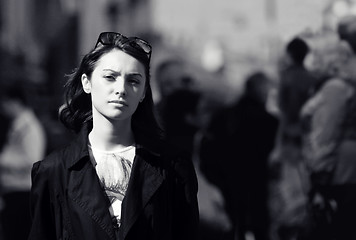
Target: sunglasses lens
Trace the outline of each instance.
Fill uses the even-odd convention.
[[[119,33],[111,32],[104,32],[99,35],[99,37],[97,43],[95,46],[96,48],[100,42],[103,45],[111,45],[115,44],[116,40],[120,38],[123,39],[128,42],[131,47],[142,50],[146,53],[149,58],[150,58],[151,53],[152,49],[150,45],[145,41],[139,38],[133,37],[128,38],[123,35]]]
[[[109,45],[114,44],[116,39],[120,37],[122,37],[122,35],[118,33],[108,32],[103,32],[105,33],[101,33],[99,37],[98,42],[99,44],[99,42],[104,45]]]
[[[137,45],[138,45],[147,53],[151,53],[151,49],[152,50],[150,45],[145,41],[141,39],[136,39],[136,41]]]

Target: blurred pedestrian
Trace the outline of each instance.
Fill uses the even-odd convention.
[[[33,163],[44,157],[46,146],[46,138],[45,131],[40,121],[28,103],[23,86],[22,82],[12,82],[2,86],[0,100],[0,105],[1,111],[10,121],[8,127],[10,127],[3,132],[7,133],[5,141],[0,152],[0,197],[2,198],[1,223],[5,240],[15,239],[22,240],[27,239],[29,232],[31,223],[29,202],[31,183],[31,170]]]
[[[194,85],[194,80],[186,70],[186,63],[182,59],[176,58],[171,59],[166,59],[159,63],[155,71],[155,80],[157,85],[158,93],[159,98],[155,101],[156,108],[158,112],[158,117],[164,127],[166,121],[164,118],[168,115],[164,113],[170,108],[166,106],[167,104],[168,98],[174,98],[169,96],[177,95],[174,92],[182,90],[189,90],[189,92],[192,92],[192,85]],[[194,103],[188,105],[192,107]]]
[[[179,89],[166,96],[165,103],[163,107],[159,112],[162,118],[162,123],[164,127],[167,140],[176,148],[180,149],[192,162],[193,146],[194,137],[199,127],[195,122],[195,118],[198,105],[200,98],[200,92],[188,89]]]
[[[267,169],[267,163],[269,154],[273,147],[276,132],[278,125],[278,120],[266,110],[266,104],[270,81],[266,74],[262,72],[256,72],[247,77],[244,94],[239,98],[229,107],[218,112],[213,118],[209,128],[209,132],[206,136],[202,138],[200,146],[200,166],[202,172],[210,182],[216,185],[221,191],[225,201],[226,211],[232,224],[231,235],[223,239],[244,239],[248,232],[252,233],[256,239],[268,239],[267,181],[268,174]]]
[[[308,235],[309,239],[356,239],[356,231],[354,227],[356,212],[355,202],[356,198],[356,113],[356,56],[351,46],[346,42],[338,39],[333,43],[327,44],[316,57],[315,61],[324,63],[316,70],[324,80],[314,95],[304,106],[302,112],[302,118],[305,126],[304,149],[304,153],[310,176],[311,187],[310,191],[311,213],[315,224]],[[348,34],[356,34],[354,30]]]
[[[277,173],[270,190],[271,192],[270,204],[271,210],[271,235],[284,240],[293,239],[298,235],[299,229],[303,226],[306,213],[305,209],[307,200],[306,191],[303,180],[305,173],[301,151],[302,133],[300,118],[300,111],[304,103],[308,100],[317,81],[313,74],[306,69],[304,61],[306,57],[310,52],[310,47],[306,41],[300,37],[296,36],[286,44],[285,51],[279,71],[279,83],[277,95],[277,101],[279,122],[279,126],[274,149],[270,157],[270,169]]]
[[[310,97],[313,87],[316,83],[315,77],[305,68],[304,61],[307,55],[310,51],[310,48],[305,40],[299,37],[295,37],[286,45],[284,62],[285,66],[280,69],[280,79],[278,93],[278,106],[280,113],[280,140],[281,144],[288,144],[300,146],[301,136],[299,113],[301,108],[305,102]]]
[[[221,102],[216,101],[216,99],[212,98],[211,94],[200,92],[197,106],[194,106],[194,117],[189,113],[189,122],[192,122],[196,129],[194,131],[192,159],[194,164],[197,175],[199,187],[198,198],[200,216],[199,229],[199,240],[219,240],[226,239],[232,228],[230,220],[226,212],[225,201],[220,189],[213,183],[207,179],[205,175],[201,170],[201,161],[200,148],[202,143],[202,139],[206,138],[209,134],[208,129],[210,118],[215,110],[221,106]]]
[[[42,161],[36,163],[33,168],[33,182],[31,195],[33,223],[29,240],[47,239],[167,239],[196,239],[199,216],[197,202],[197,181],[192,162],[183,158],[165,143],[153,112],[153,102],[150,84],[150,70],[151,48],[150,44],[141,38],[124,36],[120,33],[102,32],[94,48],[84,56],[78,69],[70,76],[66,86],[66,102],[60,112],[61,119],[66,126],[79,133],[77,138],[65,148],[54,152]]]
[[[159,97],[163,100],[173,92],[186,86],[185,79],[189,79],[187,76],[185,68],[185,63],[182,59],[176,58],[166,59],[159,63],[155,70],[155,80],[157,84],[158,89]]]

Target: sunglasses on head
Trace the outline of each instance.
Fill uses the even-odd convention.
[[[122,33],[112,32],[102,32],[99,36],[94,48],[97,48],[99,44],[106,45],[114,45],[118,40],[122,42],[123,44],[127,44],[133,48],[137,50],[142,51],[146,54],[149,60],[150,60],[152,49],[151,45],[146,41],[140,38],[136,37],[127,37],[121,34]]]

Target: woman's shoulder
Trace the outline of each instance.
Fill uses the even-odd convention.
[[[64,153],[65,153],[66,149],[65,148],[61,148],[56,150],[55,150],[50,153],[41,160],[38,161],[33,164],[32,172],[33,171],[37,172],[39,171],[43,172],[47,172],[50,174],[52,173],[62,165],[65,163],[62,161]]]
[[[188,154],[183,151],[178,150],[178,149],[171,145],[167,145],[164,153],[164,157],[165,161],[169,164],[170,172],[174,178],[177,183],[189,188],[189,191],[193,193],[197,191],[198,187],[197,178],[196,172],[191,158]]]
[[[171,144],[165,141],[162,141],[159,147],[153,150],[142,146],[138,147],[137,152],[139,156],[145,159],[145,161],[154,166],[165,169],[169,174],[179,181],[185,182],[189,181],[196,182],[196,175],[194,167],[191,158],[186,152],[182,151],[178,148]]]
[[[189,153],[185,152],[186,151],[181,150],[173,145],[168,143],[165,143],[162,152],[161,151],[162,158],[164,161],[174,167],[177,164],[181,164],[188,165],[189,162],[191,162],[191,158],[189,157]]]
[[[76,145],[75,142],[72,142],[68,144],[55,149],[46,155],[42,160],[38,161],[33,165],[33,169],[40,168],[43,170],[41,171],[46,171],[54,173],[56,170],[57,172],[62,169],[66,169],[70,167],[72,162],[71,159],[75,157],[76,155],[80,153],[79,149]]]

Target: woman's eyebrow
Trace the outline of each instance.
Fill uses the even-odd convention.
[[[133,72],[125,74],[127,76],[134,77],[138,77],[143,78],[143,75],[141,73],[137,72]],[[103,72],[110,72],[114,74],[119,76],[120,74],[121,76],[121,71],[117,71],[112,69],[103,69]]]
[[[101,71],[106,72],[110,72],[118,74],[120,74],[120,71],[116,71],[111,69],[104,69]]]
[[[131,76],[135,76],[143,78],[141,77],[143,77],[141,73],[137,73],[133,72],[135,73],[129,73],[126,75]]]

